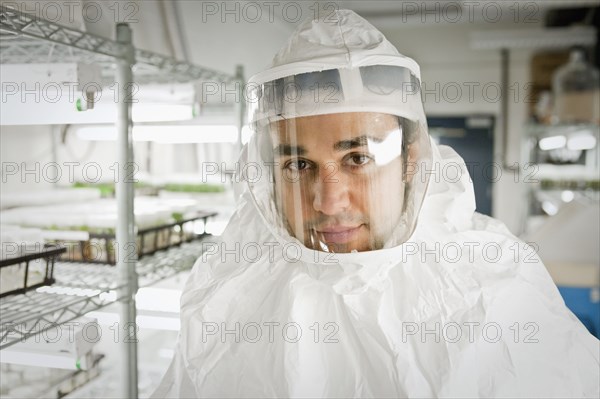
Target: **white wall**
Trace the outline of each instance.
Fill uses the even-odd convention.
[[[191,60],[197,64],[224,72],[234,73],[236,65],[240,64],[244,66],[246,78],[264,69],[271,61],[276,52],[285,42],[293,30],[293,25],[274,17],[272,23],[269,19],[268,13],[262,14],[262,18],[256,22],[252,22],[253,19],[241,16],[237,23],[235,15],[219,14],[213,15],[206,10],[206,2],[194,1],[179,2],[182,19],[181,23],[185,30],[190,53]]]
[[[2,167],[1,193],[47,189],[51,187],[51,183],[42,178],[42,171],[47,164],[53,161],[51,128],[44,126],[25,126],[11,127],[1,126],[0,131],[0,160]],[[26,171],[35,171],[30,174]],[[48,174],[53,171],[47,170]]]
[[[117,149],[115,141],[85,141],[78,138],[73,130],[68,130],[63,141],[62,126],[30,125],[32,126],[2,126],[0,134],[2,174],[1,193],[48,190],[56,186],[69,186],[76,182],[96,183],[101,182],[114,182],[117,178],[115,164],[117,160]],[[147,150],[146,143],[139,142],[134,144],[135,161],[138,165],[138,171],[143,172],[147,171],[145,162]]]

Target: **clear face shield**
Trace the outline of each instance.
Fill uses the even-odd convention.
[[[248,93],[251,125],[255,132],[248,148],[248,159],[260,166],[261,178],[247,178],[249,188],[265,219],[282,237],[292,236],[309,249],[337,253],[374,250],[397,246],[406,241],[413,232],[427,185],[428,170],[431,162],[431,149],[421,102],[418,79],[407,68],[395,66],[369,66],[352,69],[336,69],[301,74],[261,84],[249,85],[252,92]]]

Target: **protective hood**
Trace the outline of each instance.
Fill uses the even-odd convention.
[[[464,161],[452,149],[431,143],[432,154],[429,184],[416,227],[408,242],[390,248],[356,253],[327,253],[308,249],[274,230],[257,203],[247,181],[240,180],[234,189],[238,197],[237,209],[220,239],[205,244],[205,254],[198,259],[181,299],[181,331],[174,360],[154,397],[581,397],[597,397],[600,393],[600,364],[599,343],[565,306],[557,289],[534,250],[513,236],[501,222],[476,213],[473,186]],[[308,21],[292,39],[314,49],[315,64],[326,65],[328,57],[348,56],[336,32],[312,32]],[[337,16],[357,23],[341,25],[354,37],[374,43],[374,57],[378,48],[389,50],[388,43],[360,18],[347,11],[339,11]],[[275,59],[276,68],[294,65],[294,52],[285,47]],[[251,165],[247,146],[241,157],[242,165]],[[454,168],[456,178],[448,179],[447,168]],[[326,44],[329,50],[316,51]]]
[[[339,68],[345,68],[349,69],[371,65],[389,65],[405,67],[411,70],[420,81],[420,69],[417,63],[413,60],[400,54],[396,48],[373,26],[351,10],[338,10],[320,19],[307,20],[300,25],[285,45],[274,57],[270,66],[267,70],[250,78],[249,84],[269,82],[284,77],[308,72]]]
[[[247,148],[247,161],[254,174],[246,177],[252,196],[267,224],[280,241],[293,242],[312,250],[340,253],[370,251],[398,246],[407,240],[414,230],[430,176],[422,171],[431,170],[431,150],[420,92],[420,75],[415,62],[399,54],[380,32],[354,13],[343,9],[327,18],[303,23],[280,52],[269,69],[251,78],[247,90],[249,124],[254,134]]]

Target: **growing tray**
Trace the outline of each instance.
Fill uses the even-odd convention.
[[[53,272],[54,274],[54,265],[57,258],[66,252],[66,248],[58,245],[46,245],[41,251],[16,257],[0,260],[0,276],[3,280],[4,288],[0,290],[0,297],[15,294],[19,294],[46,285],[50,285],[54,283]]]
[[[202,220],[205,229],[208,218],[215,216],[217,212],[199,212],[195,216],[170,223],[151,227],[138,230],[136,238],[136,247],[131,249],[131,254],[136,253],[138,258],[154,254],[155,252],[171,248],[204,236],[206,231],[199,234],[194,232],[193,227],[196,222]],[[116,265],[116,236],[112,233],[89,233],[89,239],[84,241],[56,240],[62,245],[67,246],[67,252],[61,256],[60,260],[65,261],[97,263]]]

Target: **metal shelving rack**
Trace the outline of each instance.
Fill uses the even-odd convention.
[[[67,27],[0,5],[0,50],[2,63],[48,63],[77,61],[102,65],[103,84],[115,82],[119,89],[119,99],[132,98],[132,83],[188,82],[198,80],[210,80],[225,83],[242,82],[242,72],[240,67],[233,76],[197,66],[155,53],[134,48],[131,39],[131,30],[127,24],[117,24],[115,41]],[[138,274],[145,281],[160,279],[191,265],[200,252],[192,243],[137,261],[125,258],[126,250],[119,251],[116,268],[105,281],[92,273],[91,281],[81,277],[80,269],[77,276],[64,277],[65,289],[76,295],[62,295],[59,290],[61,275],[76,265],[57,265],[56,273],[58,293],[52,292],[54,288],[48,286],[48,292],[34,292],[10,301],[2,301],[2,328],[13,323],[39,327],[40,323],[64,323],[95,309],[108,305],[112,301],[107,293],[111,291],[116,292],[116,298],[121,304],[121,319],[125,326],[131,326],[128,336],[135,339],[134,323],[136,319],[135,294],[138,287]],[[133,183],[120,178],[116,183],[119,223],[117,227],[117,242],[123,243],[123,248],[135,244],[133,202]],[[131,105],[123,100],[118,104],[117,124],[117,152],[122,176],[128,176],[133,163]],[[122,397],[137,398],[137,344],[123,342],[121,367],[123,382]],[[8,346],[22,338],[38,333],[34,330],[25,331],[15,340],[2,341],[0,348]],[[239,107],[240,116],[238,129],[241,130],[243,107]],[[0,337],[7,340],[9,331],[1,330]],[[15,311],[7,315],[9,308]]]
[[[91,311],[99,309],[118,300],[116,293],[121,287],[117,279],[118,272],[115,268],[108,265],[68,262],[59,262],[55,265],[56,281],[52,286],[41,287],[36,291],[5,297],[0,302],[0,311],[2,315],[2,323],[0,327],[0,349],[6,348],[30,337],[82,316]],[[137,262],[136,269],[139,287],[149,286],[185,270],[189,270],[202,250],[202,241],[198,240],[181,246],[158,252]]]
[[[44,63],[76,61],[101,64],[104,68],[103,73],[109,79],[115,75],[114,61],[125,59],[124,44],[98,36],[56,24],[4,6],[0,6],[0,30],[2,63]],[[153,52],[137,49],[132,49],[135,61],[133,64],[136,83],[186,82],[197,80],[208,80],[229,83],[239,81],[238,77],[173,59]]]

